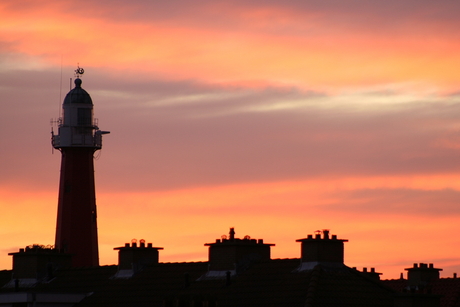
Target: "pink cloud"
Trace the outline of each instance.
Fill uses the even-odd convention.
[[[3,102],[0,117],[0,157],[3,161],[0,179],[5,244],[13,249],[42,240],[52,241],[60,161],[59,151],[51,155],[49,119],[59,117],[60,104],[77,61],[87,70],[82,86],[92,95],[100,128],[113,131],[107,138],[96,166],[103,264],[116,262],[112,248],[139,236],[165,248],[164,260],[175,261],[182,256],[206,259],[204,245],[236,225],[238,231],[276,243],[275,257],[298,257],[298,245],[293,241],[319,228],[329,227],[350,240],[349,264],[365,265],[367,258],[393,271],[400,263],[437,259],[454,269],[459,264],[450,257],[459,251],[447,248],[449,238],[438,239],[436,231],[457,231],[458,122],[459,101],[457,95],[444,95],[458,91],[458,2],[396,1],[381,3],[369,1],[284,1],[236,1],[231,4],[208,1],[193,2],[111,1],[64,1],[56,2],[3,1],[0,8],[3,17],[0,38],[0,92]],[[422,254],[427,243],[446,245]],[[384,246],[394,246],[391,259]],[[22,227],[24,219],[31,221],[27,230]]]

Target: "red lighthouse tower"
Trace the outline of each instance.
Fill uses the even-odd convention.
[[[63,103],[63,116],[59,119],[58,134],[52,133],[52,145],[62,153],[61,163],[55,247],[64,252],[72,254],[72,266],[99,266],[98,254],[97,217],[96,208],[93,154],[102,147],[102,135],[110,132],[99,130],[93,117],[93,105],[91,97],[81,86],[82,82],[79,77],[84,71],[80,67],[76,71],[75,87],[66,96]]]

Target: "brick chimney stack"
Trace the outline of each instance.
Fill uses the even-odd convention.
[[[334,264],[343,265],[344,261],[344,242],[348,242],[348,240],[342,239],[337,239],[337,235],[332,235],[330,238],[330,233],[328,229],[324,229],[324,230],[316,232],[315,236],[309,234],[307,238],[295,240],[297,242],[301,242],[301,259],[303,263],[327,263]]]
[[[21,249],[17,252],[7,254],[13,256],[13,279],[7,287],[12,286],[14,281],[17,280],[21,286],[29,286],[37,282],[49,280],[53,278],[54,271],[59,268],[66,268],[71,266],[71,259],[72,255],[63,252],[52,247],[40,245],[32,245]]]
[[[439,272],[443,269],[435,268],[431,262],[429,265],[425,263],[419,263],[421,264],[414,263],[413,268],[406,268],[408,277],[408,286],[414,286],[425,285],[440,278],[440,274]]]
[[[361,272],[364,275],[368,276],[368,277],[376,280],[380,280],[380,275],[382,275],[382,273],[379,273],[375,271],[375,268],[370,268],[370,270],[366,269],[368,268],[366,267],[365,266]]]
[[[235,238],[235,232],[234,228],[230,228],[229,237],[225,236],[215,241],[215,243],[206,243],[205,246],[209,246],[209,271],[231,271],[235,272],[240,269],[243,269],[251,263],[258,261],[270,260],[270,247],[276,244],[267,244],[263,242],[263,239],[255,240],[246,235],[243,239]]]
[[[139,271],[145,268],[143,267],[150,265],[159,263],[159,251],[164,249],[161,247],[153,247],[152,243],[145,244],[145,240],[140,240],[139,247],[137,244],[137,240],[133,239],[130,246],[129,242],[122,247],[113,248],[119,251],[118,259],[119,258],[118,270],[119,270],[115,277],[118,278],[128,278]]]

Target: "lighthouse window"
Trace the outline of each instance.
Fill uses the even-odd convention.
[[[78,116],[77,125],[91,125],[92,111],[91,109],[87,108],[78,108]]]

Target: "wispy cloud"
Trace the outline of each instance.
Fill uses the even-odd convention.
[[[145,0],[119,1],[5,1],[0,4],[0,95],[2,99],[0,118],[0,156],[2,163],[0,187],[4,207],[12,203],[47,220],[53,209],[59,174],[59,152],[51,154],[49,121],[60,115],[61,104],[77,63],[84,67],[83,86],[92,96],[100,128],[113,131],[104,138],[104,148],[96,165],[96,179],[101,207],[101,244],[106,247],[125,235],[118,230],[121,218],[127,226],[122,231],[144,232],[166,242],[184,242],[171,220],[193,230],[190,236],[199,239],[199,245],[213,238],[210,228],[232,223],[281,240],[279,256],[297,256],[284,241],[303,236],[301,232],[331,225],[363,243],[349,252],[359,262],[382,250],[374,239],[391,242],[395,254],[403,247],[406,258],[422,252],[427,243],[411,237],[420,233],[434,245],[440,240],[430,233],[439,227],[445,230],[458,228],[456,203],[458,196],[460,105],[458,68],[460,61],[459,2],[416,0],[395,1],[341,0],[321,1],[182,1],[154,2]],[[2,228],[12,247],[30,237],[30,233]],[[453,252],[441,247],[424,255],[436,259],[450,258],[442,254]],[[396,256],[391,259],[379,259],[383,263],[398,263],[401,259]],[[20,223],[9,210],[12,226]],[[33,207],[42,208],[52,208],[45,213]],[[200,253],[191,247],[190,256]],[[24,190],[39,194],[24,195]],[[176,255],[185,253],[174,249]]]

